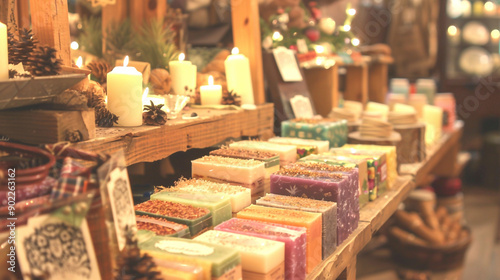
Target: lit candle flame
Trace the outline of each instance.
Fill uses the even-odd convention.
[[[76,62],[76,66],[79,68],[82,68],[83,64],[83,60],[82,56],[79,56]]]
[[[185,54],[183,53],[182,52],[179,56],[179,61],[184,61],[185,57]]]
[[[231,52],[233,55],[239,54],[239,49],[236,47],[234,47]]]
[[[356,10],[352,8],[351,8],[347,10],[347,14],[351,16],[354,16],[356,14]]]
[[[125,67],[128,65],[129,61],[129,56],[127,56],[124,58],[123,65]]]
[[[214,83],[214,79],[212,75],[210,75],[208,79],[208,83],[211,87]]]

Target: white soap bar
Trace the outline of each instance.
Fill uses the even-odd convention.
[[[170,192],[181,191],[194,193],[213,194],[223,194],[229,196],[231,200],[232,212],[235,213],[251,205],[251,190],[240,186],[236,186],[228,184],[218,183],[200,179],[192,179],[188,180],[184,179],[177,182],[175,187],[169,188],[165,190]]]
[[[241,262],[243,270],[258,273],[266,274],[284,262],[285,252],[284,243],[276,241],[250,236],[214,230],[210,230],[193,239],[195,240],[212,244],[217,244],[235,249],[241,253]]]
[[[396,103],[393,108],[393,112],[411,113],[416,113],[416,111],[414,107],[412,106],[400,103]]]
[[[389,111],[389,106],[385,104],[373,102],[368,102],[366,106],[366,111],[371,112],[380,112],[382,115],[383,120],[387,120],[388,115]]]
[[[305,139],[289,137],[273,137],[268,140],[269,142],[283,144],[295,145],[312,146],[316,146],[318,151],[316,152],[321,153],[328,152],[329,150],[329,141],[323,140],[319,140]]]
[[[252,184],[264,178],[265,174],[265,163],[260,161],[239,159],[233,158],[214,156],[206,156],[192,161],[192,175],[197,176],[208,177],[233,183]]]
[[[296,161],[296,146],[272,143],[259,141],[241,141],[235,142],[228,145],[233,148],[234,148],[263,151],[278,153],[280,157],[280,161],[281,165],[292,163]]]

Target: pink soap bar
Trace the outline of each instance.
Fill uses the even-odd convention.
[[[358,184],[359,184],[357,173],[346,174],[340,173],[333,173],[322,171],[315,171],[307,170],[300,166],[289,165],[271,176],[271,193],[298,197],[337,202],[337,244],[340,244],[357,228],[359,219],[359,200],[358,196],[359,192]]]
[[[283,242],[285,243],[285,279],[296,280],[302,280],[306,278],[306,229],[302,227],[288,226],[242,219],[234,218],[215,227],[215,230],[230,232]]]

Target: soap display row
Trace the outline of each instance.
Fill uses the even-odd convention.
[[[275,137],[266,142],[258,141],[240,141],[210,152],[210,154],[192,161],[192,179],[182,179],[170,187],[158,187],[149,200],[135,206],[139,247],[154,258],[158,264],[169,263],[168,276],[179,275],[177,279],[303,279],[323,260],[332,254],[339,245],[359,226],[360,208],[392,187],[397,176],[397,165],[396,146],[356,145],[342,143],[342,147],[330,149],[330,141],[289,137]]]

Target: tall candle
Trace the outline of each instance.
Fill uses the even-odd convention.
[[[241,97],[242,104],[254,104],[254,100],[252,82],[250,68],[249,59],[242,54],[239,54],[239,50],[235,47],[225,61],[225,67],[227,83],[228,90],[232,91]]]
[[[217,105],[221,104],[222,96],[222,89],[221,85],[213,85],[214,81],[213,76],[209,76],[209,77],[208,81],[209,85],[205,85],[200,87],[200,92],[201,104],[204,105]]]
[[[8,49],[7,30],[7,26],[4,24],[0,22],[0,81],[3,80],[9,80],[8,61]]]
[[[107,74],[108,104],[108,108],[110,111],[118,116],[118,126],[138,126],[142,125],[142,113],[143,109],[142,96],[142,83],[143,79],[142,74],[133,67],[127,67],[129,59],[128,56],[124,60],[124,65],[115,67],[111,72]]]
[[[439,107],[430,105],[425,105],[423,109],[423,118],[426,125],[425,138],[427,144],[432,144],[439,140],[441,136],[443,116],[443,109]]]
[[[186,61],[184,53],[180,53],[178,61],[169,61],[169,67],[174,93],[180,95],[190,95],[194,96],[194,91],[196,87],[196,81],[197,69],[196,65],[193,65],[190,61]]]

